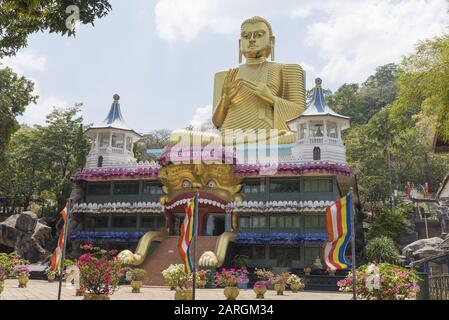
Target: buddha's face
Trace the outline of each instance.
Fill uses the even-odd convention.
[[[243,25],[241,32],[241,48],[243,55],[247,58],[258,58],[263,56],[268,57],[271,48],[270,45],[270,37],[269,30],[267,26],[264,22],[258,22],[254,23],[247,23]]]

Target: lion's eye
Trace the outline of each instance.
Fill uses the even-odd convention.
[[[187,180],[184,180],[182,183],[182,187],[185,188],[190,188],[191,186],[191,182]]]
[[[216,182],[214,180],[210,180],[207,185],[208,185],[209,188],[215,188],[216,186]]]

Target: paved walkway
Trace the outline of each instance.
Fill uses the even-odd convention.
[[[18,288],[18,281],[15,279],[8,279],[5,282],[4,292],[0,294],[0,300],[57,300],[58,284],[57,282],[50,283],[42,280],[29,280],[27,288]],[[123,285],[111,296],[111,300],[170,300],[174,299],[174,291],[170,291],[167,287],[143,287],[140,294],[132,294],[130,285]],[[347,300],[351,299],[351,294],[337,292],[305,291],[297,293],[293,293],[289,291],[284,292],[284,296],[277,296],[275,291],[269,290],[265,295],[265,300]],[[198,300],[225,300],[223,289],[197,289],[196,294]],[[63,283],[62,300],[80,300],[83,298],[75,296],[75,290],[66,287],[66,283]],[[255,293],[250,289],[241,290],[237,300],[255,300]]]

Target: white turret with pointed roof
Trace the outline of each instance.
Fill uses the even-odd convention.
[[[126,124],[122,115],[119,102],[120,96],[115,93],[109,113],[102,123],[93,126],[86,130],[86,135],[93,140],[91,149],[86,160],[86,168],[105,167],[121,166],[136,162],[133,151],[133,144],[140,139],[141,135],[137,133]]]
[[[313,97],[307,109],[298,117],[287,122],[289,128],[297,133],[296,138],[296,142],[292,150],[293,160],[301,162],[324,162],[346,164],[346,150],[341,137],[341,132],[350,127],[350,121],[348,117],[339,114],[332,110],[326,103],[321,85],[323,81],[318,77],[315,81],[315,87],[313,91]]]

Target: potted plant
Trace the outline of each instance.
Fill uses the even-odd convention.
[[[283,295],[283,293],[285,290],[287,281],[290,276],[290,273],[288,272],[283,272],[273,277],[271,281],[274,286],[277,293],[277,295]]]
[[[142,286],[142,282],[146,279],[148,275],[146,271],[143,269],[136,268],[136,269],[131,270],[131,281],[132,293],[140,293],[140,289]]]
[[[265,269],[260,269],[256,268],[255,271],[256,276],[258,279],[254,285],[253,290],[256,294],[256,298],[262,299],[264,298],[264,294],[267,292],[271,279],[273,279],[274,275],[272,272]]]
[[[227,269],[223,268],[220,272],[216,272],[214,278],[216,287],[224,287],[224,294],[228,300],[235,300],[239,294],[238,282],[238,278],[244,274],[242,270],[233,268]]]
[[[268,282],[264,280],[259,280],[254,283],[253,290],[256,294],[256,299],[262,299],[264,298],[264,294],[267,292]]]
[[[46,268],[44,272],[47,276],[48,283],[49,282],[53,282],[58,274],[59,274],[59,272],[55,270],[53,270],[49,267],[47,268]]]
[[[86,246],[82,248],[87,251],[90,251],[80,256],[77,262],[80,272],[80,282],[84,287],[85,291],[84,296],[84,300],[109,300],[109,296],[118,288],[120,279],[122,275],[123,271],[121,267],[121,262],[113,252],[91,246],[87,247]]]
[[[176,283],[177,279],[179,276],[179,271],[182,265],[175,265],[171,264],[169,267],[162,271],[162,274],[166,283],[170,288],[170,290],[176,290]]]
[[[197,271],[197,279],[198,277],[197,286],[199,288],[205,288],[206,285],[208,281],[210,273],[210,270],[207,270],[201,269]]]
[[[3,292],[4,288],[4,281],[6,278],[6,272],[2,269],[0,269],[0,295]]]
[[[31,271],[28,265],[16,265],[13,269],[13,273],[18,277],[19,287],[20,288],[26,288],[29,280],[29,276]]]
[[[287,280],[287,284],[291,287],[290,288],[294,294],[295,293],[299,291],[304,289],[305,285],[302,282],[299,276],[295,275],[296,274],[291,274]]]

